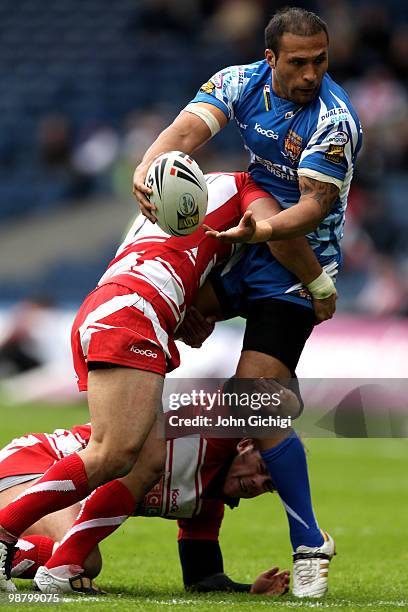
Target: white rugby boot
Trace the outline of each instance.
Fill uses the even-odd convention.
[[[0,591],[13,592],[17,590],[11,579],[11,574],[12,562],[16,551],[15,540],[10,536],[5,531],[1,529],[0,534]]]
[[[44,566],[39,567],[34,578],[35,585],[41,592],[49,594],[75,594],[100,595],[106,593],[95,585],[91,579],[82,576],[83,570],[80,566],[74,565],[65,565],[50,569]]]
[[[330,535],[322,531],[324,542],[320,547],[310,547],[302,545],[297,548],[293,556],[293,595],[300,598],[306,597],[319,598],[325,595],[328,590],[328,573],[330,560],[336,553],[334,540]]]

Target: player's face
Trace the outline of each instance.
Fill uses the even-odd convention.
[[[263,493],[273,490],[272,482],[267,468],[258,450],[255,449],[251,442],[243,448],[238,447],[238,454],[234,459],[227,474],[223,487],[223,492],[226,496],[236,498],[250,498],[255,497]]]
[[[287,32],[281,37],[279,54],[277,60],[271,50],[266,50],[265,56],[273,71],[273,90],[279,96],[301,105],[309,103],[317,96],[322,79],[328,67],[328,43],[326,35],[323,31],[313,36],[298,36]]]

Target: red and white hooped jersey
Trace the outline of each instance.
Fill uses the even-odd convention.
[[[169,519],[177,519],[179,528],[178,539],[218,540],[220,529],[224,514],[224,503],[220,489],[214,491],[214,480],[223,474],[236,454],[236,447],[238,440],[202,438],[197,436],[167,440],[166,467],[165,472],[161,479],[145,497],[135,514],[152,517],[159,516]]]
[[[191,436],[167,441],[165,472],[161,479],[145,497],[143,503],[137,508],[137,514],[145,516],[159,516],[169,518],[191,518],[200,514],[206,509],[207,502],[212,503],[213,499],[206,498],[206,494],[215,477],[228,466],[236,454],[237,439],[220,439],[204,438],[197,436]]]
[[[234,439],[212,439],[193,436],[167,441],[167,451],[165,472],[160,481],[151,489],[135,512],[136,516],[161,517],[179,520],[179,537],[194,539],[217,539],[224,512],[224,504],[217,490],[208,495],[215,478],[223,473],[234,457],[238,440]],[[0,451],[0,479],[23,475],[41,475],[57,461],[86,447],[91,434],[91,424],[74,426],[71,430],[58,429],[51,433],[31,433],[14,440]]]
[[[99,281],[99,286],[111,282],[125,285],[152,303],[158,304],[161,311],[176,327],[180,322],[186,309],[193,301],[197,291],[215,265],[229,258],[236,249],[236,245],[224,244],[206,235],[201,227],[187,237],[170,237],[140,214],[136,219],[105,273]],[[248,173],[221,173],[206,175],[208,190],[208,206],[205,223],[211,227],[220,231],[236,225],[247,208],[255,199],[271,196],[258,188]]]

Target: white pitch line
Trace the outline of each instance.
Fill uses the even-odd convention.
[[[244,606],[264,606],[284,608],[320,608],[318,609],[346,607],[367,609],[365,608],[376,608],[380,606],[387,607],[395,607],[399,608],[408,607],[408,600],[399,600],[395,601],[377,600],[369,602],[357,602],[350,600],[340,600],[336,602],[321,602],[299,601],[291,601],[285,602],[280,599],[268,601],[264,600],[248,601],[233,601],[230,599],[216,601],[216,600],[201,601],[198,599],[182,599],[160,600],[146,599],[146,603],[172,606],[173,605],[187,605],[200,606],[205,604],[216,605],[227,605],[230,607],[246,605]]]

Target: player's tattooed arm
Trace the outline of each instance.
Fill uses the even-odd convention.
[[[265,220],[256,221],[251,210],[246,211],[238,226],[222,232],[217,232],[203,225],[208,234],[224,242],[253,243],[288,239],[303,236],[315,230],[326,216],[330,213],[331,209],[339,194],[339,189],[334,183],[319,181],[303,176],[299,176],[299,188],[301,195],[298,203]]]
[[[308,198],[316,203],[320,212],[320,220],[322,220],[330,213],[331,209],[339,194],[339,188],[332,183],[319,181],[303,176],[299,176],[299,187],[301,194],[301,200],[304,198]]]

